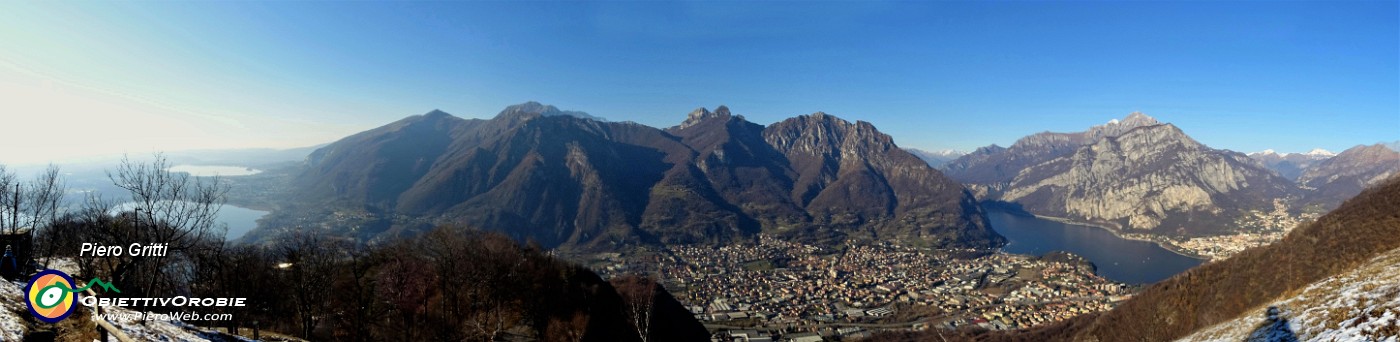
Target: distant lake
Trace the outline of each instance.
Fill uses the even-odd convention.
[[[255,228],[257,224],[256,221],[270,212],[250,209],[225,204],[220,209],[218,214],[217,223],[226,224],[228,229],[224,240],[231,241],[236,240]],[[124,203],[115,207],[114,211],[119,212],[132,210],[134,203]]]
[[[187,173],[194,176],[243,176],[256,174],[262,172],[260,170],[239,166],[219,166],[197,165],[177,165],[170,168],[168,172],[180,172]]]
[[[994,229],[1010,241],[1003,249],[1008,253],[1040,255],[1053,251],[1067,251],[1084,257],[1095,263],[1099,275],[1112,280],[1132,284],[1146,284],[1160,281],[1203,263],[1203,260],[1184,256],[1165,249],[1151,242],[1121,238],[1102,228],[1064,223],[1031,217],[1022,217],[1004,211],[989,208],[987,214]]]

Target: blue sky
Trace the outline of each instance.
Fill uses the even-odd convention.
[[[291,147],[316,144],[436,108],[464,117],[490,117],[507,105],[533,100],[614,119],[664,127],[679,123],[692,108],[724,105],[762,124],[817,111],[873,123],[905,147],[967,150],[993,143],[1004,145],[1037,131],[1075,131],[1138,111],[1174,123],[1205,144],[1247,152],[1260,150],[1305,151],[1318,147],[1338,151],[1354,145],[1400,140],[1400,10],[1394,2],[670,2],[239,2],[0,2],[0,112],[10,127],[27,127],[0,141],[0,163],[41,162],[91,154],[204,148]]]

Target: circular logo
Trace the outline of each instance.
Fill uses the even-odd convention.
[[[55,323],[69,316],[74,310],[75,294],[71,292],[74,287],[74,280],[66,273],[56,270],[45,270],[32,276],[26,288],[27,305],[31,314],[41,321],[48,323]]]

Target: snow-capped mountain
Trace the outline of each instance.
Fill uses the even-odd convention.
[[[1279,153],[1272,149],[1268,149],[1259,152],[1249,153],[1248,156],[1253,159],[1258,161],[1285,178],[1296,181],[1306,169],[1320,162],[1335,156],[1332,152],[1319,148],[1306,153]]]
[[[1252,157],[1257,156],[1277,155],[1280,156],[1307,156],[1317,158],[1324,158],[1336,156],[1338,154],[1322,148],[1315,148],[1307,152],[1298,152],[1280,153],[1273,149],[1266,149],[1262,151],[1254,152],[1246,154]]]
[[[1324,157],[1330,157],[1338,155],[1333,152],[1320,148],[1316,148],[1304,154],[1311,156]]]
[[[967,152],[959,151],[960,150],[947,149],[936,151],[929,151],[913,148],[906,148],[907,151],[923,160],[933,167],[940,168],[948,162],[967,154]]]

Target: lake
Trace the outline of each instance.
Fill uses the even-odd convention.
[[[227,233],[225,239],[229,241],[235,240],[239,238],[256,227],[256,221],[268,213],[267,211],[263,211],[239,207],[226,204],[220,208],[218,215],[217,222],[227,225]],[[114,207],[113,212],[131,211],[134,207],[133,203],[128,202]]]
[[[169,172],[176,173],[187,173],[194,176],[243,176],[256,174],[261,172],[261,170],[238,166],[221,166],[199,165],[176,165],[168,169]]]
[[[250,209],[228,205],[224,205],[220,210],[219,215],[219,221],[227,225],[228,229],[226,239],[230,241],[235,240],[239,238],[256,227],[256,221],[268,213],[267,211],[262,211]]]
[[[1068,251],[1091,260],[1097,266],[1098,274],[1108,279],[1131,284],[1145,284],[1158,282],[1200,264],[1203,260],[1184,256],[1165,249],[1151,242],[1121,238],[1102,228],[1071,224],[1031,217],[1018,216],[1004,211],[989,208],[987,214],[994,229],[1009,240],[1003,250],[1009,253],[1039,255],[1054,251]]]

